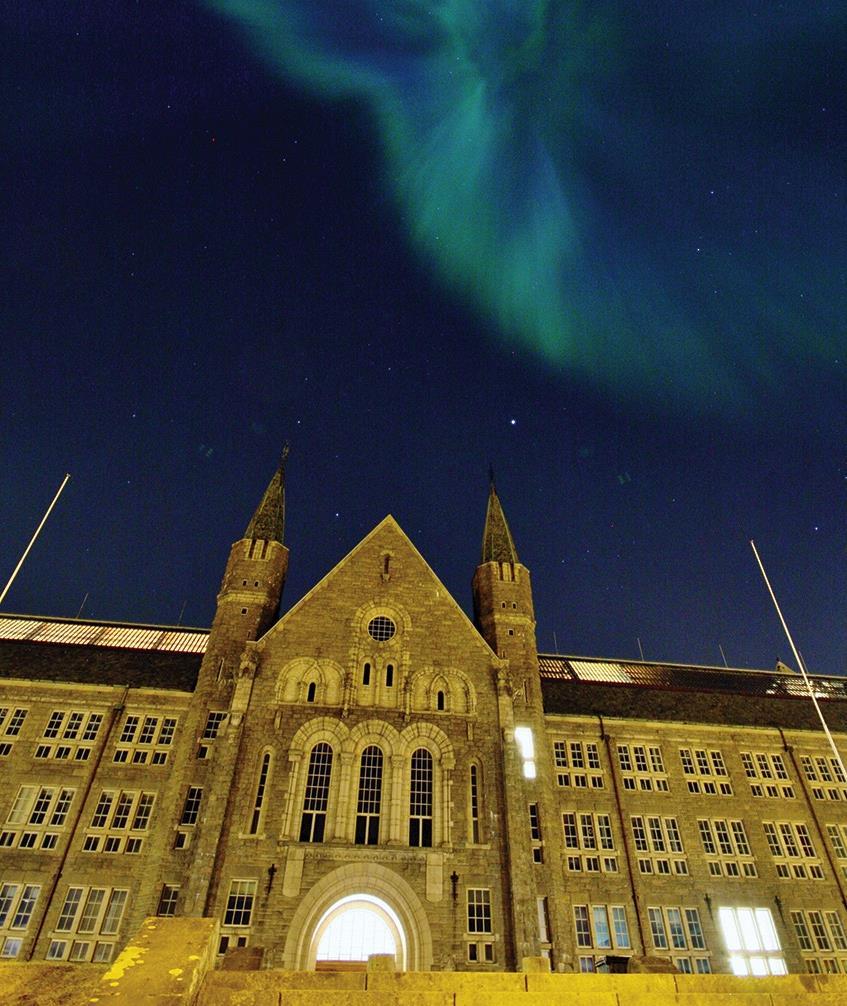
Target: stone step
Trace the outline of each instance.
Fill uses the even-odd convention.
[[[197,1006],[847,1006],[847,976],[794,975],[760,978],[741,978],[725,975],[682,975],[660,974],[626,975],[553,975],[510,973],[414,972],[401,973],[299,972],[269,970],[256,972],[220,971],[207,975]]]

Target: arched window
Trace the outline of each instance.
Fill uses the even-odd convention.
[[[433,759],[429,751],[424,748],[419,748],[412,754],[411,767],[409,833],[409,845],[416,847],[432,847],[433,781]]]
[[[299,838],[300,842],[323,842],[332,764],[332,750],[328,743],[320,742],[312,750],[310,756]]]
[[[316,684],[314,681],[309,683],[307,693],[306,701],[312,704],[315,700],[316,694]]]
[[[386,671],[385,680],[386,687],[393,687],[394,665],[389,663],[386,667]]]
[[[383,767],[383,751],[377,746],[371,745],[362,752],[360,767],[355,838],[355,845],[377,845],[379,838],[379,822],[381,806],[381,798]]]
[[[436,697],[436,707],[438,711],[443,711],[445,708],[445,695],[443,691],[439,690]]]
[[[363,669],[362,684],[367,687],[370,683],[371,665],[369,662],[365,662]]]
[[[478,844],[480,841],[480,803],[479,770],[477,765],[472,763],[470,766],[469,779],[469,796],[471,833],[470,837],[472,844]]]
[[[253,835],[258,834],[261,820],[265,796],[271,762],[271,756],[270,752],[265,752],[262,758],[250,826],[249,830],[249,834]]]

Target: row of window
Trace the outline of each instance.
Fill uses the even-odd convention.
[[[556,740],[552,744],[557,783],[561,787],[601,789],[605,784],[599,749],[597,742]],[[662,750],[658,745],[617,744],[618,766],[622,775],[622,786],[627,790],[670,792]],[[689,793],[697,795],[732,796],[733,788],[722,752],[717,749],[683,747],[679,749],[680,763]],[[740,755],[743,769],[754,797],[781,798],[793,799],[797,794],[781,753],[742,751]],[[847,779],[837,759],[831,757],[801,756],[801,767],[816,799],[847,800]]]

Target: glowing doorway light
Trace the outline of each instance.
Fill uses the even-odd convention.
[[[373,954],[389,954],[394,956],[399,968],[406,969],[406,941],[402,923],[391,907],[380,899],[368,894],[353,894],[340,899],[324,913],[314,930],[312,946],[312,961],[366,961]]]
[[[515,728],[514,736],[523,760],[523,773],[525,778],[530,779],[536,778],[536,767],[534,759],[534,743],[532,730],[529,727],[521,726]]]
[[[721,907],[718,911],[720,925],[733,973],[740,976],[782,975],[787,973],[786,963],[782,957],[779,941],[770,911],[764,908],[737,908]]]
[[[323,934],[316,955],[316,960],[365,961],[372,954],[396,954],[396,944],[387,924],[373,909],[355,906],[349,908],[330,922]]]

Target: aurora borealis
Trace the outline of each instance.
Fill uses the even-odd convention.
[[[609,390],[638,398],[679,393],[691,406],[733,408],[764,388],[772,390],[806,366],[826,366],[844,354],[844,166],[831,156],[839,96],[829,78],[847,44],[847,14],[843,5],[738,3],[697,4],[484,0],[378,2],[373,0],[207,0],[247,29],[255,45],[287,78],[318,95],[361,102],[370,110],[381,138],[383,184],[392,192],[412,242],[444,283],[492,318],[491,332]],[[803,147],[791,130],[802,125]]]
[[[285,603],[293,604],[390,512],[468,613],[491,464],[520,556],[532,572],[540,647],[572,654],[638,658],[719,662],[765,669],[790,656],[748,544],[754,538],[801,652],[815,673],[847,671],[847,382],[845,278],[847,255],[847,32],[843,4],[771,1],[538,3],[290,0],[286,3],[44,0],[0,8],[6,58],[1,62],[0,261],[0,566],[10,573],[66,471],[72,478],[3,605],[8,612],[208,626],[228,547],[243,531],[286,439],[291,441],[287,527],[291,557]]]

